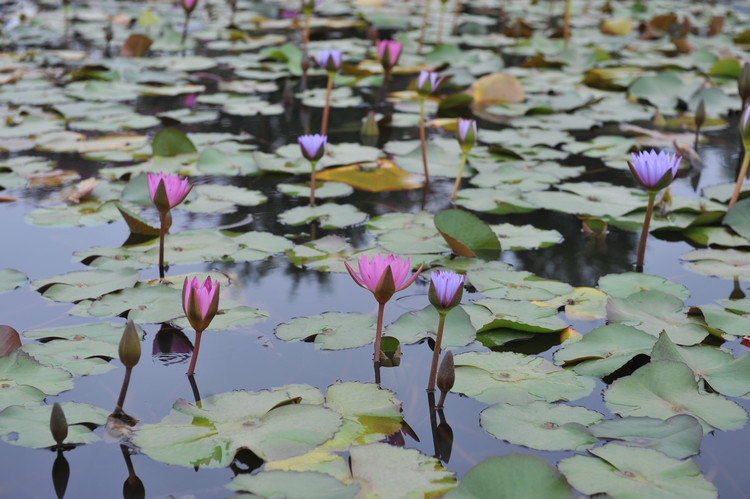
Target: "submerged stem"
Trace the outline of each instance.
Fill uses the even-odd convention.
[[[465,151],[462,155],[461,163],[451,196],[451,201],[455,200],[455,197],[462,177],[462,173],[464,169],[467,159],[468,154]]]
[[[442,338],[445,320],[447,313],[439,313],[439,321],[437,335],[433,355],[429,379],[427,388],[428,392],[433,392],[435,389],[435,384],[439,357],[440,355]]]
[[[652,215],[656,192],[649,191],[649,197],[647,211],[644,222],[640,238],[639,246],[636,265],[636,270],[642,273],[644,260],[646,243],[648,235],[650,222]]]
[[[734,192],[727,208],[731,208],[738,200],[742,185],[748,169],[748,164],[750,161],[750,154],[746,148],[743,154],[743,159],[741,167],[736,183]]]
[[[421,148],[423,163],[425,178],[425,183],[429,183],[429,177],[426,154],[426,145],[424,116],[425,98],[420,97],[420,134]]]

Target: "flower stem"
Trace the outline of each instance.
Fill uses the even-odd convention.
[[[304,24],[303,46],[303,47],[307,47],[309,41],[310,23],[310,15],[309,13],[305,13]]]
[[[456,35],[457,31],[458,21],[461,11],[462,7],[462,2],[461,0],[457,0],[455,8],[454,16],[452,24],[451,33],[452,35]]]
[[[186,41],[187,32],[188,28],[190,13],[189,15],[186,11],[185,18],[185,19],[183,27],[181,40],[181,44],[184,45]]]
[[[425,178],[425,183],[429,183],[429,177],[426,154],[425,122],[424,115],[424,110],[425,98],[420,97],[420,134],[421,148]]]
[[[455,200],[455,197],[461,181],[462,175],[467,159],[468,154],[464,152],[462,155],[461,163],[451,196],[451,201]]]
[[[748,164],[750,161],[750,153],[748,153],[748,150],[745,150],[743,156],[743,160],[739,174],[736,183],[734,192],[728,206],[729,209],[737,202],[745,176],[746,176],[748,168]]]
[[[159,252],[159,270],[160,278],[164,278],[164,255],[165,237],[166,227],[165,229],[166,219],[166,213],[164,214],[160,213],[160,229]]]
[[[329,115],[330,99],[332,90],[334,73],[329,71],[328,76],[327,89],[326,98],[321,127],[321,135],[326,136],[327,134],[328,117]]]
[[[421,54],[424,38],[428,21],[431,3],[431,0],[427,0],[425,8],[421,30],[420,37],[418,42],[417,53],[419,55]]]
[[[436,46],[440,46],[441,44],[443,26],[445,9],[446,9],[446,4],[445,2],[441,2],[441,6],[439,18],[438,32],[437,35]]]
[[[657,192],[648,191],[649,197],[647,211],[644,222],[640,238],[639,246],[636,265],[636,270],[642,273],[644,260],[646,243],[648,235],[650,222],[652,216],[654,203]]]
[[[564,16],[563,34],[564,38],[564,49],[568,50],[568,46],[570,35],[570,22],[571,0],[566,0]]]
[[[376,108],[380,106],[382,102],[388,85],[388,81],[390,76],[390,70],[384,70],[383,80],[380,87],[376,104]]]
[[[439,321],[432,362],[428,384],[427,391],[432,393],[435,389],[435,384],[439,357],[440,355],[442,338],[445,320],[447,313],[439,313]]]
[[[374,362],[379,364],[381,352],[381,342],[383,319],[385,302],[379,303],[376,336],[374,346]]]
[[[192,376],[194,374],[195,366],[199,352],[202,331],[196,331],[196,338],[194,348],[192,353],[191,362],[187,374],[188,376]]]
[[[316,167],[317,161],[311,161],[311,189],[310,206],[315,206],[315,183]]]
[[[126,367],[126,372],[118,399],[115,411],[119,410],[122,411],[122,407],[124,403],[124,401],[128,388],[132,370],[132,367]]]

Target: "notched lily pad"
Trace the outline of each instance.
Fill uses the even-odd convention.
[[[0,413],[0,438],[11,444],[34,448],[41,448],[50,447],[56,444],[50,431],[50,417],[52,409],[51,404],[31,407],[13,406],[7,408]],[[61,406],[68,424],[68,434],[64,441],[65,444],[85,444],[99,441],[100,437],[93,432],[90,426],[100,426],[105,424],[109,411],[86,404],[71,402],[61,402]]]
[[[363,346],[371,343],[375,337],[375,329],[376,317],[371,314],[326,312],[317,316],[296,318],[289,322],[280,324],[276,329],[275,333],[278,338],[287,341],[314,341],[316,349],[333,350],[339,350]]]

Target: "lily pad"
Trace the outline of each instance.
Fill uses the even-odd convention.
[[[487,225],[474,215],[462,210],[444,210],[436,215],[434,219],[435,226],[443,236],[456,254],[460,256],[471,257],[479,257],[486,260],[494,260],[499,256],[501,245],[496,235]]]
[[[492,231],[496,234],[502,246],[509,250],[518,250],[544,248],[560,243],[562,240],[562,236],[557,230],[542,230],[530,225],[517,226],[508,223],[491,226]]]
[[[321,180],[348,184],[356,189],[371,192],[395,191],[416,189],[422,186],[422,182],[418,177],[399,168],[389,159],[379,159],[375,165],[371,165],[358,163],[324,170],[317,174],[316,178]]]
[[[643,416],[666,419],[676,414],[688,414],[697,418],[703,427],[704,433],[717,429],[727,431],[741,429],[747,420],[747,413],[739,405],[714,393],[700,393],[692,370],[685,363],[668,360],[659,360],[648,364],[638,369],[630,376],[616,380],[604,393],[604,399],[608,407],[612,412],[621,416]]]
[[[527,454],[512,453],[499,457],[489,457],[473,467],[466,473],[457,487],[445,495],[445,499],[483,499],[489,497],[500,499],[512,499],[522,497],[533,497],[553,499],[571,499],[575,496],[572,492],[566,480],[556,469],[552,467],[543,459]]]
[[[490,298],[475,301],[474,307],[464,307],[471,317],[472,323],[479,333],[488,330],[498,328],[507,328],[525,332],[540,333],[553,333],[564,329],[569,325],[558,317],[556,311],[529,302]]]
[[[631,447],[611,443],[588,451],[593,457],[579,455],[564,459],[558,464],[558,468],[567,478],[571,485],[585,494],[607,494],[613,497],[659,498],[669,496],[702,499],[716,498],[718,494],[714,485],[703,477],[697,464],[691,460],[683,461],[671,458],[655,450]]]
[[[598,282],[600,289],[611,296],[619,298],[626,298],[635,293],[646,291],[658,291],[676,296],[682,300],[686,300],[690,295],[689,290],[684,286],[678,283],[672,282],[661,277],[642,273],[632,272],[617,274],[609,274],[601,277]]]
[[[234,491],[251,493],[255,497],[283,497],[289,499],[345,499],[354,498],[360,492],[360,487],[356,484],[349,486],[328,474],[310,471],[263,471],[253,475],[243,474],[237,475],[227,487]]]
[[[481,426],[493,436],[516,445],[522,445],[533,449],[553,451],[566,450],[582,450],[595,444],[599,441],[586,427],[601,421],[603,417],[600,413],[580,407],[575,407],[562,404],[551,404],[541,401],[536,401],[525,405],[496,404],[482,411],[480,417]]]
[[[736,277],[746,280],[750,280],[750,252],[745,252],[732,249],[723,250],[715,249],[700,249],[688,253],[681,256],[681,259],[686,261],[685,267],[692,271],[700,274],[728,279],[732,279]]]
[[[117,347],[110,343],[93,340],[82,339],[73,341],[59,339],[42,344],[30,343],[23,346],[22,350],[33,357],[42,364],[61,368],[76,376],[102,374],[116,367],[108,362],[118,356]]]
[[[561,400],[572,401],[586,396],[593,391],[595,384],[593,378],[584,377],[567,370],[563,370],[542,358],[507,352],[495,352],[483,353],[469,352],[454,356],[454,364],[456,368],[456,379],[452,391],[470,396],[484,403],[493,404],[500,402],[522,404],[538,400],[550,402]]]
[[[434,306],[430,305],[418,311],[407,312],[398,318],[385,329],[385,334],[397,338],[401,344],[413,344],[427,337],[435,338],[439,319],[439,315]],[[447,313],[445,321],[442,342],[442,348],[454,348],[468,345],[475,339],[476,333],[466,312],[460,307],[456,307]]]
[[[182,132],[176,129],[166,128],[157,133],[153,138],[152,147],[154,156],[169,157],[173,157],[182,154],[195,153],[197,149],[190,139]]]
[[[27,277],[24,273],[14,269],[0,269],[0,293],[11,291],[17,288],[27,281]]]
[[[467,271],[467,279],[480,293],[492,298],[502,298],[510,300],[548,300],[574,292],[573,288],[568,284],[557,281],[541,278],[527,271],[518,271],[492,264]]]
[[[56,444],[50,431],[50,417],[52,409],[51,404],[32,407],[13,406],[5,409],[0,414],[0,438],[11,444],[34,448],[41,448],[50,447]],[[61,406],[68,424],[68,432],[64,442],[68,444],[85,444],[99,441],[100,437],[93,432],[90,426],[100,426],[105,424],[109,411],[86,404],[71,402],[61,402]]]
[[[0,378],[2,397],[0,401],[8,405],[30,402],[29,396],[37,397],[22,386],[28,385],[48,395],[55,395],[63,391],[73,389],[73,384],[70,374],[66,371],[57,368],[45,366],[25,352],[17,350],[7,356],[0,358]],[[18,401],[19,394],[22,401]]]
[[[317,316],[296,318],[289,322],[280,324],[276,329],[275,333],[278,338],[287,341],[314,340],[316,349],[333,350],[339,350],[358,347],[370,344],[375,339],[375,329],[376,317],[371,314],[326,312]]]
[[[95,299],[110,292],[131,287],[138,281],[139,273],[133,269],[123,269],[118,271],[98,270],[76,271],[61,275],[48,278],[38,279],[31,282],[31,287],[39,292],[48,299],[64,302],[76,302],[87,299]]]
[[[216,468],[226,467],[234,458],[238,449],[246,448],[262,459],[281,459],[304,453],[329,439],[339,428],[342,419],[337,413],[321,406],[322,394],[315,388],[305,385],[290,385],[268,391],[255,392],[237,391],[215,395],[202,400],[199,407],[179,398],[168,415],[159,423],[145,425],[138,429],[133,441],[143,452],[153,459],[170,464]],[[301,403],[287,403],[299,396]]]
[[[613,440],[624,445],[655,449],[675,459],[684,459],[698,453],[703,435],[703,431],[700,422],[695,418],[686,414],[678,414],[665,420],[643,417],[630,417],[609,419],[589,427],[592,434],[601,439]]]
[[[367,220],[368,215],[349,204],[340,205],[332,203],[328,203],[318,206],[302,206],[290,209],[280,214],[278,218],[282,222],[291,225],[302,225],[316,220],[320,222],[322,228],[327,229],[332,229],[348,227],[360,224]]]

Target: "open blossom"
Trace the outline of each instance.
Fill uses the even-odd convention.
[[[669,185],[676,175],[681,159],[681,157],[662,151],[657,154],[653,149],[649,152],[641,152],[637,154],[632,154],[633,162],[628,163],[632,173],[638,182],[649,191],[657,191]]]
[[[188,183],[188,178],[181,179],[177,174],[165,174],[161,171],[159,174],[147,173],[147,179],[149,194],[152,200],[160,213],[165,213],[182,202],[194,186]]]
[[[439,312],[444,312],[456,306],[461,300],[463,292],[463,286],[465,279],[465,275],[460,275],[450,271],[435,271],[431,273],[431,280],[430,289],[428,295],[430,302],[437,308]]]
[[[417,91],[420,96],[424,97],[428,96],[436,90],[442,83],[445,77],[439,77],[437,73],[425,71],[421,71],[417,81]]]
[[[467,153],[471,150],[476,143],[477,131],[477,126],[475,120],[459,118],[457,124],[457,136],[462,152]]]
[[[304,135],[297,138],[303,155],[308,161],[319,161],[323,156],[325,152],[327,140],[327,136],[318,134],[312,135]]]
[[[342,54],[340,50],[320,50],[315,59],[320,67],[330,72],[334,72],[338,70],[341,64]]]
[[[201,332],[207,328],[218,310],[219,292],[219,285],[218,281],[212,281],[209,276],[201,285],[198,281],[197,277],[193,277],[192,282],[186,277],[183,289],[183,309],[191,325],[196,332]]]
[[[403,47],[402,43],[392,40],[379,40],[377,43],[378,58],[382,65],[384,70],[388,71],[396,65]]]
[[[371,291],[379,303],[385,303],[391,298],[393,294],[408,287],[417,277],[422,270],[422,266],[410,277],[410,258],[403,260],[399,256],[389,255],[384,258],[378,253],[370,262],[366,255],[361,255],[358,261],[359,276],[345,261],[346,267],[352,277],[358,285]]]

